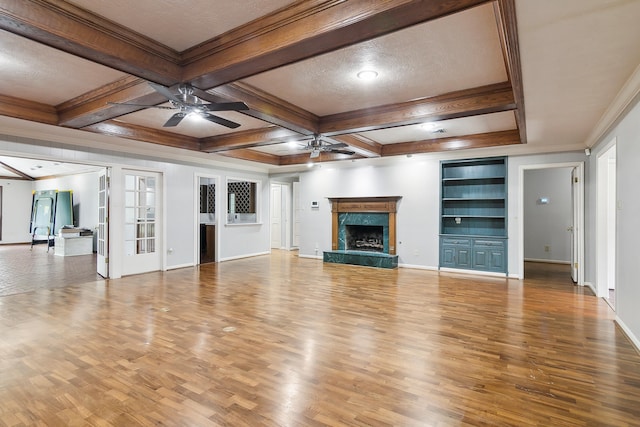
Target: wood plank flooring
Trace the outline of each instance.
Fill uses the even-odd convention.
[[[54,248],[47,249],[46,244],[36,245],[21,244],[19,245],[0,245],[0,296],[4,296],[19,293],[29,292],[41,289],[51,289],[94,281],[101,281],[102,279],[96,272],[96,254],[67,257],[54,255]]]
[[[324,263],[275,250],[272,255],[164,272],[37,290],[0,297],[0,425],[5,426],[152,426],[640,426],[640,356],[613,322],[614,316],[608,305],[584,288],[574,286],[565,274],[536,274],[535,265],[525,281],[406,269],[388,270]]]

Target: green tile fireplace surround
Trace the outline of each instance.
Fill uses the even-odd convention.
[[[389,197],[329,198],[332,205],[332,251],[323,251],[323,262],[338,263],[368,266],[382,268],[398,268],[398,257],[396,253],[396,216],[397,202],[401,197],[396,195]]]

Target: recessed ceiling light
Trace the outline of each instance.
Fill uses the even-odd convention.
[[[314,163],[313,162],[309,162],[305,165],[309,168],[310,168],[314,166]]]
[[[427,130],[434,130],[437,126],[438,125],[434,122],[428,122],[420,125],[421,128]]]
[[[370,81],[374,79],[378,76],[377,72],[373,70],[363,70],[359,72],[358,71],[357,76],[358,78],[365,81]]]

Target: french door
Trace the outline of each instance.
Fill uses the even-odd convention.
[[[123,275],[128,275],[160,270],[162,266],[161,247],[161,213],[162,209],[161,196],[161,175],[153,172],[124,170],[124,248]]]
[[[108,259],[109,255],[108,237],[109,211],[109,187],[110,183],[109,178],[109,170],[105,169],[99,174],[98,191],[98,216],[97,239],[97,273],[105,278],[109,277]]]

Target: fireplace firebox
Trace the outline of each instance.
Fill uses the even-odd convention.
[[[383,226],[367,225],[345,225],[346,245],[346,250],[351,250],[377,252],[384,252]]]

